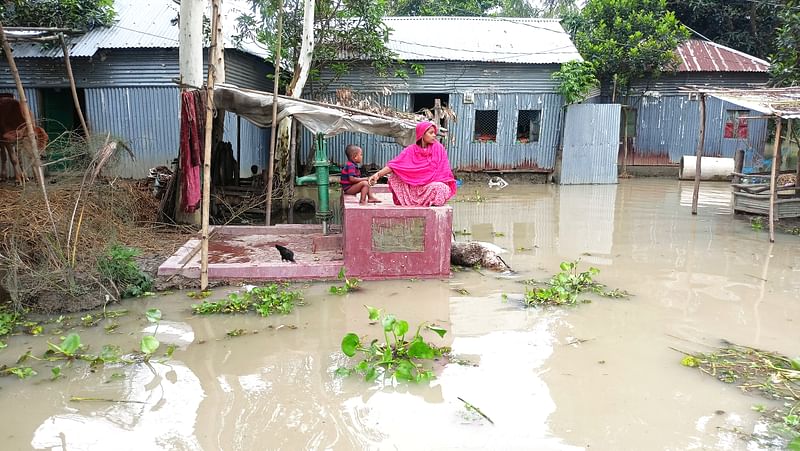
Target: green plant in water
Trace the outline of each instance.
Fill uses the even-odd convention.
[[[379,321],[383,329],[384,340],[382,344],[377,338],[368,343],[363,343],[356,333],[349,333],[343,337],[341,347],[344,354],[349,357],[355,357],[358,352],[362,354],[361,361],[353,368],[341,367],[336,370],[338,376],[348,376],[355,373],[363,375],[366,381],[373,381],[380,377],[416,382],[431,380],[434,376],[433,371],[423,365],[420,361],[437,359],[443,355],[443,350],[425,341],[420,332],[425,329],[435,332],[440,337],[444,337],[446,330],[428,323],[423,323],[418,326],[413,336],[407,342],[406,337],[410,327],[407,321],[398,319],[392,314],[382,314],[381,310],[366,305],[370,321]]]
[[[197,314],[242,313],[253,310],[265,317],[275,313],[287,314],[292,312],[296,304],[302,300],[302,292],[288,290],[288,284],[272,284],[264,287],[257,287],[245,293],[231,293],[225,299],[216,301],[204,301],[200,304],[192,304],[193,312]]]
[[[147,294],[152,288],[152,278],[141,270],[139,266],[134,259],[140,252],[136,249],[115,244],[106,249],[105,253],[98,258],[97,263],[97,268],[100,273],[112,282],[117,288],[121,297],[135,297]]]
[[[617,289],[606,291],[604,285],[594,281],[593,277],[600,273],[598,268],[590,267],[587,271],[579,272],[578,267],[579,260],[572,262],[561,262],[560,267],[560,272],[556,274],[547,282],[543,284],[528,280],[522,283],[535,285],[526,289],[524,300],[527,305],[532,306],[552,304],[553,305],[574,305],[580,302],[589,302],[579,300],[579,296],[586,292],[591,292],[608,297],[618,298],[630,296],[627,292]]]
[[[361,281],[360,279],[356,278],[348,278],[346,275],[346,271],[344,267],[342,267],[339,272],[337,278],[344,283],[342,286],[331,286],[329,290],[332,294],[343,295],[351,291],[357,290]]]
[[[160,346],[160,342],[156,338],[157,331],[162,315],[161,311],[158,309],[152,308],[147,310],[145,315],[147,319],[151,324],[156,324],[152,335],[147,335],[142,338],[140,342],[140,350],[145,356],[145,360],[148,360],[157,350]]]
[[[755,231],[759,231],[763,230],[764,226],[763,217],[759,216],[755,216],[750,218],[750,221],[751,229]]]

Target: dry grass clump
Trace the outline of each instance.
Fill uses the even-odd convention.
[[[46,181],[46,198],[41,189],[32,182],[23,187],[0,186],[0,244],[0,283],[8,292],[16,309],[27,308],[39,311],[74,311],[97,307],[120,296],[113,282],[101,275],[97,268],[98,259],[112,244],[122,244],[147,252],[167,253],[185,241],[185,235],[164,232],[164,227],[154,222],[158,212],[158,200],[152,196],[146,185],[135,181],[102,178],[99,174],[105,165],[113,161],[116,145],[107,138],[93,155],[87,150],[64,151],[61,155],[77,155],[71,161],[76,164]],[[91,139],[89,143],[81,142],[82,146],[92,146]]]

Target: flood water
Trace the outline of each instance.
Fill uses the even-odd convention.
[[[759,445],[742,440],[737,431],[749,433],[761,426],[752,405],[770,403],[680,364],[681,351],[711,351],[724,340],[796,356],[800,339],[800,257],[797,237],[779,233],[771,246],[765,231],[754,231],[747,220],[731,216],[728,184],[703,184],[698,216],[690,215],[692,183],[645,178],[608,186],[513,185],[499,191],[483,186],[463,186],[460,199],[480,193],[483,202],[454,202],[454,229],[471,233],[458,238],[492,242],[510,251],[502,256],[517,272],[516,277],[470,270],[454,273],[450,279],[364,282],[360,291],[343,296],[328,295],[329,282],[301,286],[307,303],[289,315],[266,318],[250,315],[200,317],[191,315],[192,300],[183,292],[129,301],[114,307],[131,309],[111,335],[101,327],[75,329],[95,351],[105,344],[119,344],[125,350],[136,348],[148,325],[142,312],[156,306],[165,316],[158,329],[159,340],[179,346],[171,359],[146,365],[110,366],[91,372],[83,361],[64,369],[62,378],[51,382],[49,364],[32,364],[40,374],[28,380],[0,378],[0,435],[3,450],[31,449],[82,450],[440,449],[614,450],[759,449]],[[364,304],[380,307],[415,325],[428,320],[448,329],[444,340],[428,335],[433,343],[452,346],[453,354],[478,365],[446,364],[430,384],[367,383],[357,378],[336,378],[332,371],[348,362],[339,349],[347,331],[379,338],[379,327],[369,324]],[[593,302],[572,308],[524,308],[518,300],[525,289],[522,279],[545,279],[556,272],[560,262],[581,258],[581,268],[599,267],[598,281],[635,294],[628,300],[593,298]],[[14,336],[0,353],[0,364],[11,365],[28,350],[39,357],[57,338],[46,325],[44,337]],[[482,410],[495,424],[466,409],[459,397]],[[212,299],[219,299],[236,287],[217,289]],[[74,397],[136,402],[72,401]],[[245,335],[229,338],[226,332],[243,328]]]

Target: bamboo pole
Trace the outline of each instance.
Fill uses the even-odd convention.
[[[777,196],[776,184],[777,174],[779,174],[779,170],[781,154],[781,136],[782,120],[779,116],[775,118],[776,124],[775,139],[771,172],[770,183],[769,219],[769,239],[771,243],[774,243],[774,224],[775,214],[774,210],[775,206],[775,200]]]
[[[706,96],[705,93],[700,93],[700,121],[699,140],[696,152],[696,167],[692,203],[692,214],[697,216],[700,182],[702,153],[704,145],[706,112],[705,101]]]
[[[216,64],[219,57],[219,38],[218,27],[220,23],[220,0],[212,0],[212,27],[211,44],[209,48],[208,69],[208,79],[206,87],[206,103],[205,128],[203,174],[202,210],[201,251],[201,290],[206,290],[208,286],[208,259],[209,237],[210,205],[211,163],[211,150],[213,119],[213,91],[215,80]]]
[[[0,44],[3,48],[5,54],[18,91],[19,99],[28,134],[27,139],[29,140],[33,154],[31,157],[36,175],[42,192],[44,201],[54,233],[54,239],[60,249],[60,241],[58,232],[50,205],[44,180],[43,171],[41,166],[40,155],[32,118],[28,107],[28,103],[15,61],[13,55],[12,50],[5,37],[5,32],[2,24],[0,21]]]
[[[63,33],[58,33],[64,56],[66,70],[70,84],[71,91],[76,111],[79,117],[84,133],[85,139],[89,140],[89,130],[80,105],[70,59],[69,52]]]
[[[274,168],[275,152],[277,137],[277,109],[280,73],[281,49],[282,31],[283,25],[282,2],[277,12],[278,16],[277,31],[278,36],[274,64],[274,79],[272,112],[270,146],[270,151],[268,157],[268,176],[266,182],[266,196],[265,223],[266,227],[271,225],[271,215]]]

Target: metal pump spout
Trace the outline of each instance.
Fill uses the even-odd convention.
[[[316,183],[318,188],[318,205],[316,217],[321,220],[324,234],[329,234],[329,221],[332,216],[329,203],[329,170],[330,162],[328,158],[325,140],[323,134],[318,134],[314,163],[315,173],[313,174],[295,178],[296,185],[303,185],[312,183]]]

